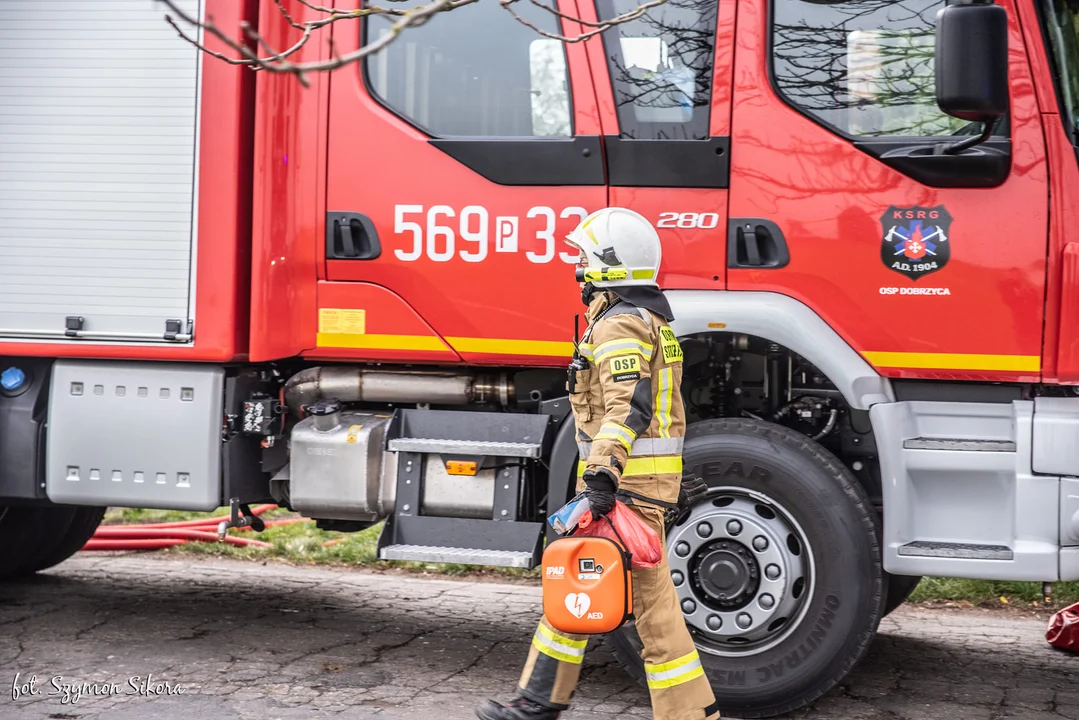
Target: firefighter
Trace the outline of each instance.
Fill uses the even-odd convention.
[[[685,623],[669,570],[665,537],[665,514],[685,510],[693,499],[708,488],[699,477],[682,480],[682,449],[686,419],[681,394],[682,350],[669,324],[674,319],[669,304],[656,283],[662,258],[658,232],[646,218],[626,208],[610,207],[588,215],[566,239],[581,254],[576,277],[581,283],[588,324],[569,370],[568,387],[580,454],[577,489],[586,493],[595,516],[610,513],[617,497],[648,523],[663,541],[663,559],[654,569],[633,569],[635,627],[643,643],[643,658],[655,720],[711,720],[719,717],[713,693]],[[588,637],[559,632],[543,617],[535,632],[514,698],[507,707],[489,699],[476,712],[484,720],[553,720],[568,708],[578,680]]]

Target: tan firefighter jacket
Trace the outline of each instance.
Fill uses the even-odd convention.
[[[593,299],[586,316],[589,324],[580,344],[580,353],[588,362],[588,369],[576,371],[576,385],[569,397],[574,415],[581,460],[578,467],[578,491],[584,487],[580,478],[587,469],[607,468],[613,472],[619,483],[619,488],[667,503],[676,503],[682,474],[682,451],[685,429],[685,412],[680,390],[682,374],[682,348],[664,317],[620,299],[607,292],[601,292]]]

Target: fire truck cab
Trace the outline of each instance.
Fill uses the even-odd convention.
[[[944,0],[673,0],[580,42],[562,42],[639,6],[638,0],[540,0],[508,6],[484,1],[433,17],[360,62],[298,79],[235,67],[197,50],[178,36],[152,0],[86,3],[55,25],[43,3],[10,0],[0,12],[0,332],[0,577],[13,578],[54,566],[81,548],[109,506],[201,510],[271,501],[344,532],[382,524],[378,558],[533,568],[540,562],[548,515],[573,495],[580,457],[570,409],[602,411],[602,400],[567,396],[565,378],[580,301],[565,235],[587,214],[606,205],[632,207],[655,223],[664,244],[661,274],[683,355],[688,428],[682,466],[711,485],[709,496],[669,523],[666,541],[683,610],[724,713],[767,718],[805,706],[831,689],[862,659],[879,624],[926,575],[1045,582],[1079,579],[1079,127],[1079,1],[1007,0],[947,4]],[[273,1],[183,0],[184,11],[229,31],[247,19],[278,49],[301,37]],[[391,27],[378,18],[329,24],[297,57],[317,60],[376,41]],[[645,677],[633,622],[606,638],[629,673]],[[281,0],[293,19],[314,17],[311,4]]]

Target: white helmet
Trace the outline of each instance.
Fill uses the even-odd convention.
[[[566,237],[566,241],[584,252],[587,257],[587,266],[578,269],[577,280],[587,282],[596,287],[647,286],[656,287],[662,252],[659,236],[653,225],[643,216],[635,211],[620,207],[608,207],[595,212],[588,216]]]

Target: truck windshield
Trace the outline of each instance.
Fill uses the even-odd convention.
[[[1073,143],[1079,144],[1079,0],[1043,0],[1046,32],[1050,45],[1058,82],[1062,114],[1065,118]]]

